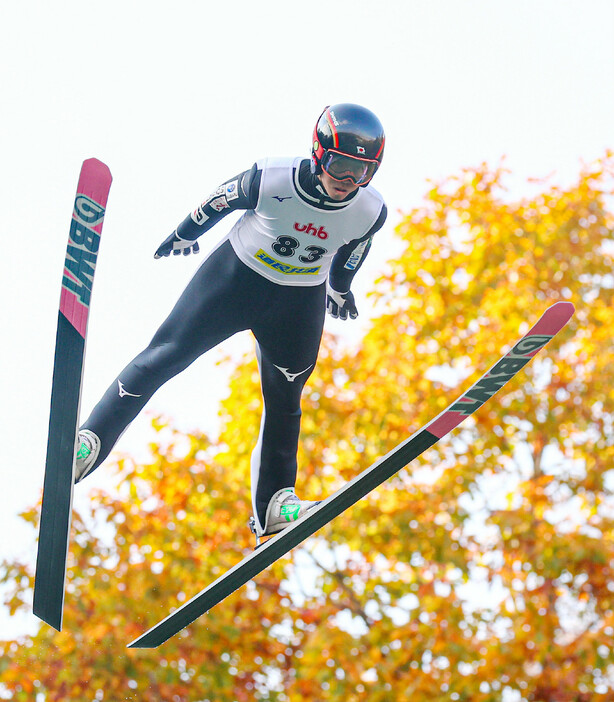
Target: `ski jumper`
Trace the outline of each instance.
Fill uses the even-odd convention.
[[[300,400],[302,390],[316,364],[326,309],[326,282],[337,292],[347,292],[370,247],[373,235],[385,222],[386,208],[381,195],[370,186],[360,188],[341,203],[330,199],[311,170],[307,159],[264,159],[246,171],[220,185],[173,233],[182,240],[194,241],[232,210],[246,211],[204,261],[147,347],[118,375],[80,429],[91,429],[100,439],[101,449],[95,465],[100,465],[123,432],[161,385],[180,372],[204,353],[239,331],[251,330],[255,338],[264,404],[258,440],[251,459],[251,480],[254,515],[262,526],[269,500],[279,489],[295,486],[301,411]]]

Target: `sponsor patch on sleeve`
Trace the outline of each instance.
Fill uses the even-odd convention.
[[[207,204],[211,201],[225,192],[225,185],[221,185],[207,197],[203,204]]]
[[[355,270],[359,264],[362,259],[369,240],[367,239],[366,241],[362,242],[355,248],[350,257],[346,263],[344,267],[349,270]]]
[[[221,212],[223,209],[230,208],[227,201],[226,196],[222,195],[209,202],[207,205],[217,212]]]
[[[238,185],[238,181],[234,180],[227,184],[225,188],[225,194],[227,201],[230,201],[239,198]]]
[[[209,219],[203,210],[203,205],[202,205],[192,212],[191,217],[192,221],[196,223],[197,225],[201,225],[205,223]]]

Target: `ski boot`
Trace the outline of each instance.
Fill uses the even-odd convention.
[[[75,476],[75,484],[79,482],[92,471],[100,450],[100,440],[96,434],[88,430],[84,429],[79,431],[78,440],[78,445],[76,457]]]
[[[258,526],[255,518],[252,516],[249,521],[249,525],[250,529],[256,538],[256,547],[261,545],[261,537],[266,536],[270,536],[278,533],[301,517],[309,510],[319,504],[319,502],[300,500],[296,494],[293,488],[284,488],[275,493],[271,498],[267,508],[264,528],[261,530]]]

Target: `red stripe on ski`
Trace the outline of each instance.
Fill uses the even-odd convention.
[[[74,205],[66,257],[60,302],[60,311],[84,339],[86,334],[92,285],[100,238],[112,177],[108,167],[98,159],[92,158],[84,161],[80,176]]]
[[[474,412],[493,395],[544,347],[567,323],[575,311],[574,304],[567,302],[560,302],[552,305],[522,339],[465,394],[458,399],[452,406],[437,417],[424,428],[440,439],[462,422],[466,417]]]

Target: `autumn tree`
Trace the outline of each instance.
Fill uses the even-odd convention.
[[[529,196],[514,198],[505,190],[507,171],[482,165],[432,185],[420,207],[404,213],[395,231],[404,249],[374,285],[375,316],[357,348],[326,335],[318,366],[305,391],[299,493],[311,499],[330,493],[433,417],[474,380],[555,300],[572,300],[578,311],[564,332],[507,387],[459,429],[249,584],[159,649],[151,651],[126,650],[124,645],[238,561],[253,545],[247,529],[249,457],[257,435],[261,402],[255,361],[247,359],[234,368],[229,397],[220,406],[220,436],[183,435],[159,420],[148,466],[125,459],[117,463],[118,493],[93,493],[90,514],[75,515],[63,633],[58,634],[43,624],[37,634],[2,643],[1,675],[5,690],[16,700],[123,700],[301,700],[387,701],[392,699],[560,702],[614,699],[614,522],[614,348],[613,154],[585,167],[571,187],[531,182]],[[30,607],[33,563],[4,562],[2,570],[10,611]],[[36,526],[36,508],[22,516]]]

